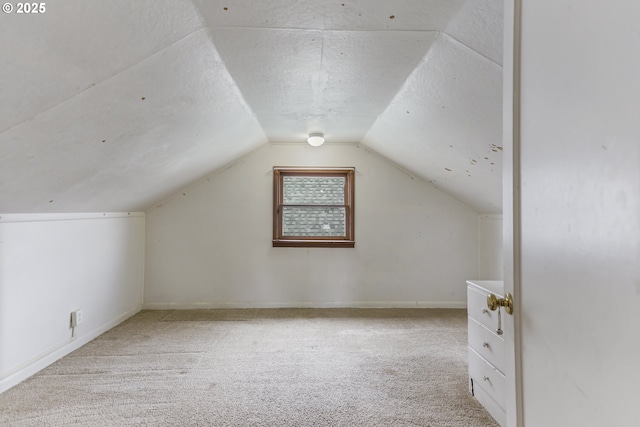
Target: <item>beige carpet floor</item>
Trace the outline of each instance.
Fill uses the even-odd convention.
[[[0,426],[379,426],[480,427],[497,425],[467,391],[466,310],[389,309],[252,309],[232,310],[143,311],[22,383],[0,395]]]

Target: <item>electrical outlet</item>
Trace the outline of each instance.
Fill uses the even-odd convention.
[[[70,313],[70,327],[73,328],[77,327],[79,325],[83,322],[83,315],[82,310],[77,310]]]

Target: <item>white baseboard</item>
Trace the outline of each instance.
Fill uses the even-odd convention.
[[[467,307],[466,301],[386,301],[382,302],[370,301],[354,301],[350,302],[181,302],[143,303],[142,309],[147,310],[175,310],[198,309],[216,309],[249,308],[447,308],[462,309]]]
[[[100,335],[116,326],[137,313],[143,308],[140,304],[137,307],[118,316],[114,319],[105,323],[92,331],[76,338],[72,338],[62,343],[57,347],[28,361],[9,372],[4,377],[0,379],[0,394],[33,375],[63,357],[86,344]]]
[[[156,310],[215,309],[246,308],[442,308],[461,309],[466,308],[466,302],[456,301],[396,301],[392,302],[358,301],[354,302],[222,302],[191,302],[157,303],[145,303],[116,317],[90,332],[78,337],[67,340],[58,347],[51,350],[46,353],[26,362],[8,373],[0,381],[0,394],[18,384],[56,361],[77,349],[131,317],[142,310]]]

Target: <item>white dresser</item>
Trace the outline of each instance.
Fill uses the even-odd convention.
[[[487,304],[487,296],[492,293],[499,297],[504,295],[503,281],[467,281],[468,335],[468,345],[469,387],[472,394],[486,409],[501,426],[506,426],[505,399],[505,377],[504,373],[505,361],[505,352],[504,339],[497,333],[498,325],[498,311],[489,310]],[[502,309],[503,321],[503,327],[505,313]]]

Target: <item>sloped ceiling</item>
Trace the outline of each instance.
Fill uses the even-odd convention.
[[[502,2],[497,0],[277,0],[258,2],[251,0],[69,0],[48,3],[42,14],[2,14],[0,22],[0,212],[9,213],[143,210],[183,187],[268,141],[302,143],[309,132],[323,132],[329,143],[361,142],[482,213],[501,212],[501,152]]]

